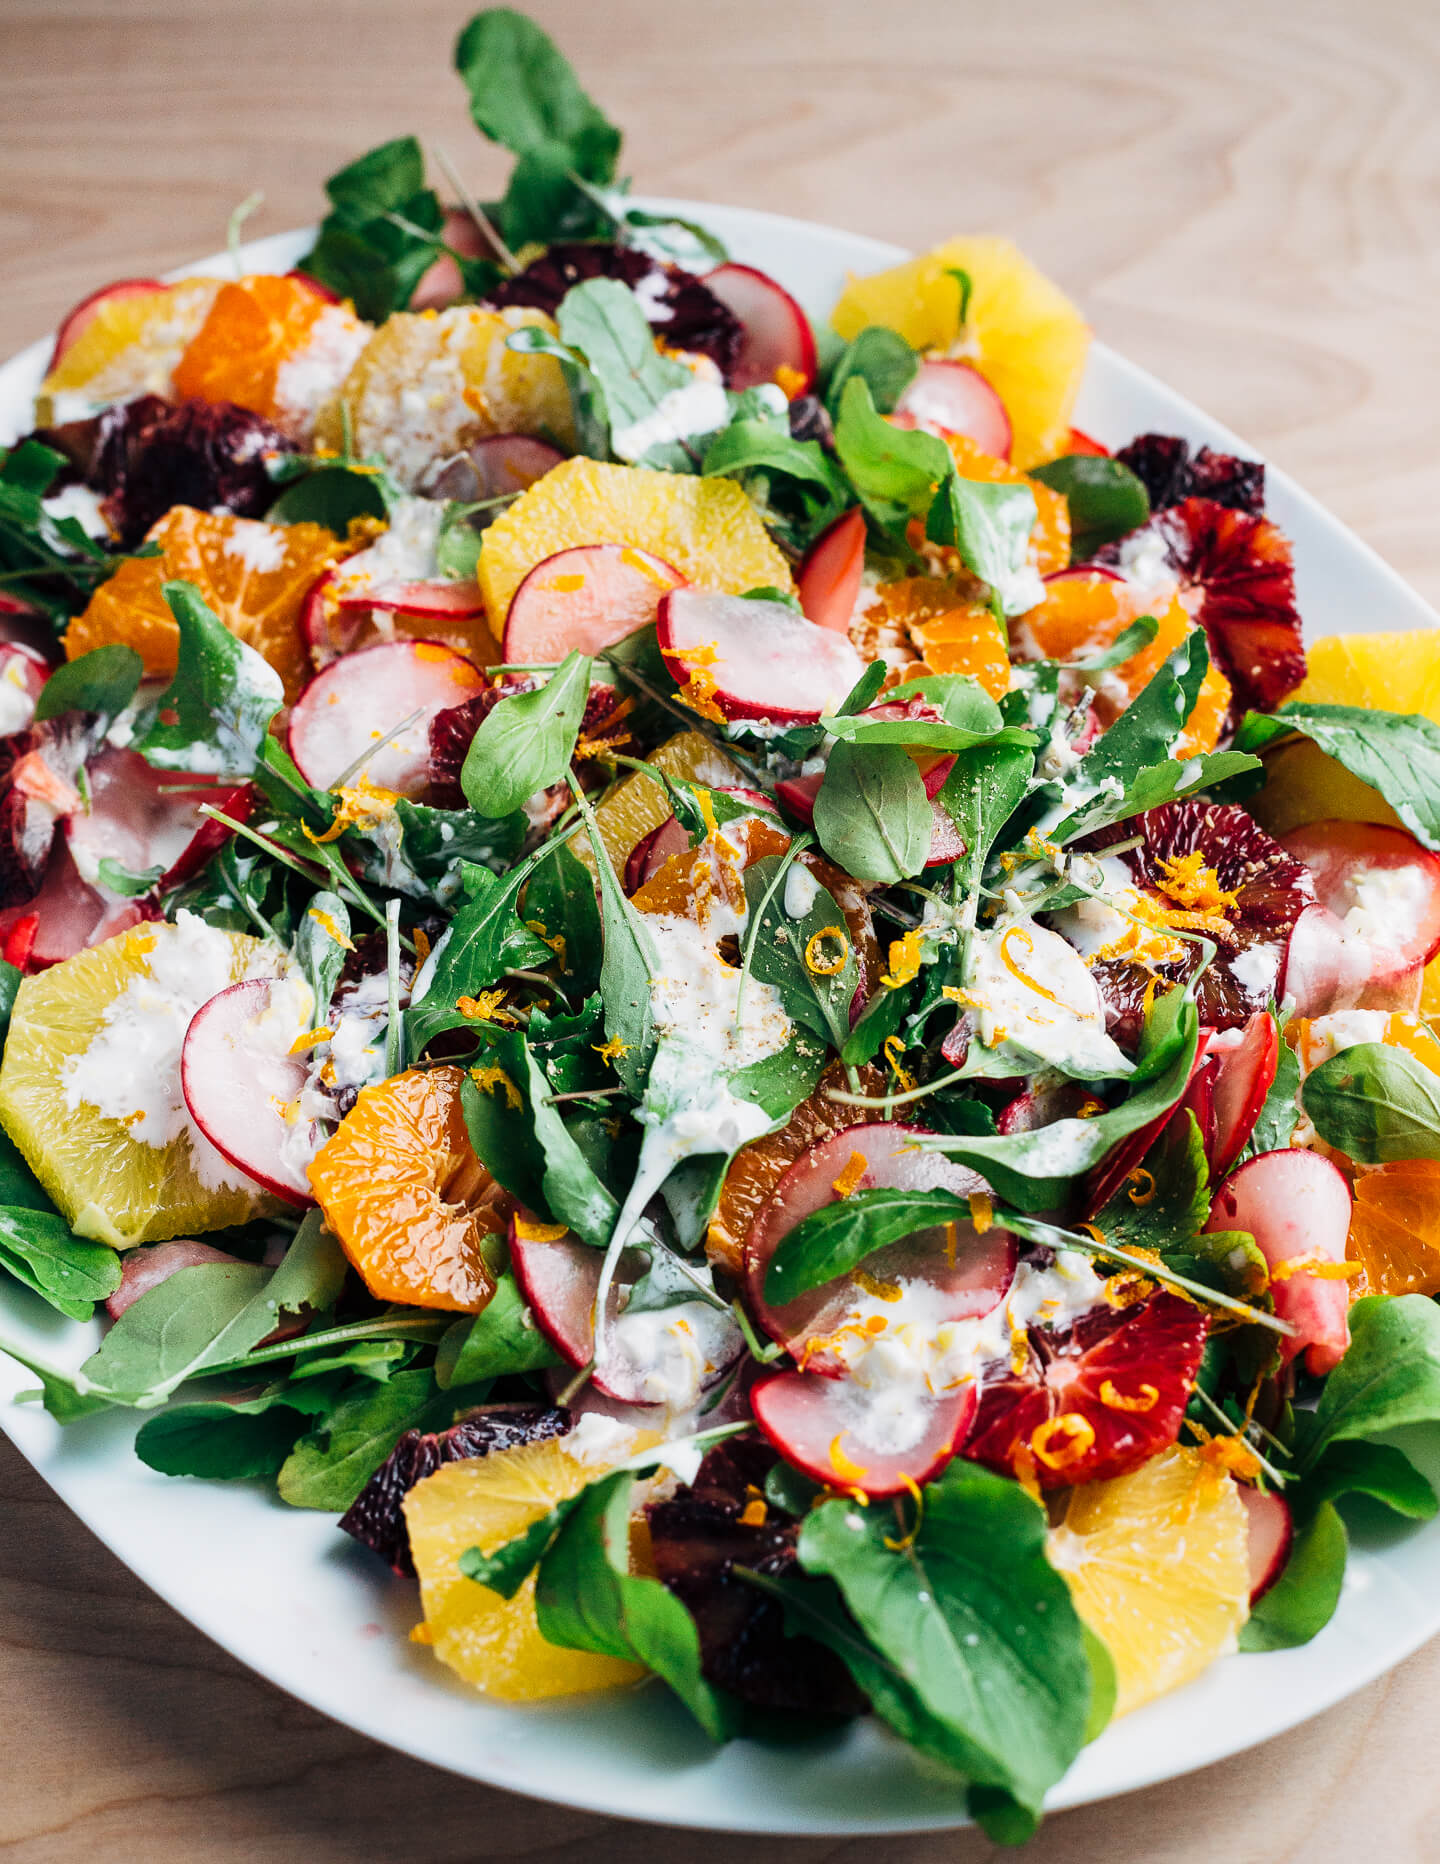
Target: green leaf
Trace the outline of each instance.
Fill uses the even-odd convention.
[[[1325,1501],[1297,1535],[1283,1575],[1257,1603],[1240,1634],[1239,1646],[1242,1651],[1262,1651],[1289,1648],[1308,1642],[1329,1622],[1338,1604],[1344,1577],[1348,1546],[1345,1526],[1332,1502]]]
[[[174,680],[158,702],[152,720],[133,745],[155,768],[227,777],[248,777],[254,773],[260,748],[284,696],[280,677],[259,654],[225,628],[191,583],[171,581],[163,585],[163,594],[179,628],[178,662]]]
[[[660,975],[660,960],[642,918],[623,893],[595,822],[592,808],[577,789],[576,798],[595,856],[599,884],[603,937],[603,951],[600,978],[607,1037],[619,1041],[624,1047],[613,1063],[620,1082],[634,1095],[640,1092],[655,1052],[656,1040],[649,987],[651,978]]]
[[[436,1378],[443,1388],[479,1383],[510,1374],[537,1371],[562,1363],[539,1329],[511,1271],[505,1270],[497,1279],[494,1296],[474,1319],[458,1321],[444,1337],[436,1359]]]
[[[351,947],[349,912],[344,900],[335,892],[319,891],[311,898],[297,928],[294,941],[294,954],[314,995],[314,1018],[316,1026],[323,1025],[348,951]]]
[[[0,1207],[0,1266],[70,1319],[85,1320],[92,1316],[95,1304],[106,1299],[120,1285],[121,1260],[114,1248],[73,1236],[67,1222],[58,1215],[38,1208]]]
[[[1440,1078],[1405,1051],[1382,1043],[1361,1043],[1341,1051],[1307,1075],[1300,1092],[1301,1105],[1322,1139],[1362,1165],[1375,1165],[1416,1158],[1440,1158]]]
[[[1304,1442],[1301,1469],[1308,1476],[1333,1443],[1367,1440],[1405,1425],[1440,1422],[1440,1308],[1426,1296],[1407,1295],[1395,1297],[1365,1296],[1353,1304],[1349,1312],[1351,1344],[1337,1368],[1328,1376]]]
[[[443,1429],[459,1406],[455,1397],[438,1391],[433,1373],[427,1369],[399,1371],[386,1384],[368,1383],[340,1402],[320,1426],[299,1440],[279,1471],[278,1488],[281,1498],[292,1506],[339,1512],[346,1510],[407,1429]]]
[[[970,1223],[968,1200],[946,1190],[916,1191],[889,1187],[859,1191],[821,1207],[806,1217],[785,1236],[770,1261],[763,1290],[767,1301],[778,1306],[850,1273],[867,1256],[918,1231],[951,1223]]]
[[[533,875],[524,896],[523,909],[527,921],[544,925],[546,938],[563,937],[563,956],[558,956],[558,972],[576,992],[588,995],[598,987],[602,950],[602,928],[593,875],[566,844],[561,844]]]
[[[860,498],[882,527],[893,533],[902,533],[909,519],[929,512],[936,488],[954,474],[954,461],[943,441],[919,429],[906,431],[893,426],[877,412],[867,380],[854,374],[844,383],[835,430],[835,442],[840,461]]]
[[[786,856],[767,856],[748,865],[742,878],[750,915],[761,915],[746,925],[747,946],[752,936],[751,971],[755,978],[777,990],[787,1016],[811,1029],[838,1049],[849,1035],[849,1008],[861,976],[844,916],[832,895],[802,868],[799,873],[810,901],[804,914],[794,918],[787,909],[788,873],[760,912]],[[844,961],[835,971],[813,971],[806,958],[812,939],[832,933],[816,950],[821,963],[829,963],[840,949],[833,935],[837,927],[844,941]]]
[[[881,1658],[898,1671],[928,1717],[917,1733],[893,1712],[905,1703],[888,1692],[875,1699],[876,1709],[922,1749],[958,1768],[975,1785],[1002,1789],[1030,1813],[1038,1812],[1047,1789],[1064,1774],[1086,1737],[1093,1675],[1082,1628],[1064,1581],[1046,1560],[1046,1515],[1015,1483],[958,1457],[925,1491],[925,1508],[908,1549],[885,1546],[898,1538],[895,1514],[882,1506],[859,1511],[850,1500],[827,1501],[806,1517],[797,1550],[805,1571],[834,1578],[860,1629]]]
[[[573,650],[543,687],[501,699],[484,718],[469,747],[461,773],[461,786],[472,808],[487,818],[507,817],[520,810],[533,794],[562,780],[570,765],[588,699],[592,666],[589,657]]]
[[[998,617],[1023,613],[1036,603],[1037,576],[1027,561],[1028,541],[1038,516],[1034,492],[1025,484],[997,484],[965,479],[953,470],[940,487],[927,519],[927,536],[935,542],[956,547],[966,567],[992,588],[992,604]]]
[[[153,889],[166,871],[163,865],[158,864],[140,873],[132,873],[111,857],[102,857],[97,866],[98,879],[101,886],[122,897],[140,897]]]
[[[1247,1147],[1247,1157],[1290,1146],[1300,1115],[1298,1096],[1300,1082],[1300,1066],[1297,1052],[1282,1040],[1279,1044],[1276,1073],[1261,1110]]]
[[[470,863],[462,869],[469,900],[461,906],[427,963],[429,975],[406,1015],[407,1052],[417,1057],[434,1037],[445,1030],[464,1026],[467,1019],[455,1007],[458,999],[494,986],[508,970],[548,964],[554,953],[519,920],[516,902],[539,861],[534,855],[502,878]]]
[[[0,1129],[0,1206],[54,1214],[55,1207],[9,1136]]]
[[[677,1694],[712,1740],[723,1741],[737,1731],[734,1706],[702,1677],[698,1633],[687,1609],[659,1580],[631,1575],[629,1530],[634,1472],[619,1471],[583,1491],[541,1563],[535,1591],[538,1626],[548,1642],[640,1663],[661,1677]]]
[[[131,647],[116,644],[100,647],[62,664],[47,680],[35,707],[35,720],[40,723],[72,710],[91,712],[113,719],[129,705],[139,686],[143,668],[142,657]]]
[[[1397,1447],[1386,1443],[1341,1440],[1329,1444],[1305,1480],[1301,1493],[1306,1510],[1346,1496],[1361,1495],[1410,1520],[1433,1519],[1440,1504],[1430,1482]]]
[[[393,816],[370,831],[351,829],[344,838],[345,854],[354,856],[361,876],[372,884],[450,911],[462,887],[465,862],[505,872],[519,854],[528,825],[522,810],[493,820],[470,809],[453,810],[441,809],[403,797],[396,803]]]
[[[892,411],[918,370],[919,356],[898,333],[883,325],[863,328],[841,353],[831,372],[825,398],[831,417],[838,417],[846,386],[852,378],[862,379],[869,389],[873,407],[882,415]]]
[[[305,1426],[304,1413],[268,1395],[247,1401],[213,1400],[173,1406],[145,1420],[135,1438],[135,1451],[141,1462],[165,1475],[231,1480],[275,1477]]]
[[[893,884],[921,871],[929,851],[934,819],[918,768],[901,747],[888,745],[852,745],[842,741],[835,745],[815,800],[814,827],[822,848],[838,865],[860,880]]]
[[[962,895],[973,895],[980,885],[988,856],[1006,822],[1025,799],[1034,765],[1034,750],[1014,743],[980,745],[960,753],[937,798],[965,842],[967,850],[956,868],[957,891]]]
[[[1209,1168],[1200,1127],[1193,1113],[1187,1111],[1171,1120],[1142,1162],[1152,1181],[1148,1202],[1137,1203],[1131,1192],[1136,1188],[1126,1181],[1095,1217],[1095,1225],[1109,1244],[1128,1249],[1151,1249],[1162,1255],[1189,1247],[1203,1229],[1210,1213]]]
[[[709,397],[714,417],[705,424],[704,384],[683,364],[656,349],[653,333],[635,294],[616,279],[595,278],[572,287],[559,306],[557,320],[563,344],[580,353],[601,388],[613,454],[624,462],[682,471],[698,469],[703,452],[699,437],[721,428],[729,421],[729,406],[721,389]],[[702,425],[693,428],[678,406],[681,395],[699,406]]]
[[[605,184],[614,177],[622,136],[586,94],[570,65],[551,38],[531,20],[508,7],[487,9],[473,17],[462,31],[455,46],[454,65],[469,91],[471,115],[482,134],[518,156],[557,148],[568,157],[568,165],[589,181]]]
[[[1407,828],[1429,849],[1440,849],[1440,725],[1424,716],[1355,707],[1288,702],[1272,716],[1247,712],[1235,741],[1239,750],[1256,751],[1293,732],[1301,733],[1387,801]]]
[[[423,156],[417,139],[407,135],[374,148],[330,177],[325,186],[333,208],[321,225],[315,246],[299,263],[302,270],[353,302],[360,317],[378,323],[407,306],[422,275],[442,249],[443,208],[434,192],[425,186]]]
[[[461,1553],[458,1564],[463,1575],[511,1600],[549,1549],[560,1528],[588,1492],[583,1489],[558,1503],[536,1519],[516,1537],[487,1555],[477,1545]]]
[[[352,521],[364,518],[387,519],[388,509],[379,473],[340,465],[323,466],[292,481],[269,508],[266,521],[275,524],[313,523],[323,526],[341,538],[347,537]]]
[[[1092,557],[1098,549],[1144,524],[1150,516],[1150,501],[1144,484],[1121,461],[1100,456],[1068,455],[1029,469],[1029,475],[1065,495],[1070,513],[1072,563]]]

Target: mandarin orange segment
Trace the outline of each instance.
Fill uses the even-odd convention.
[[[485,1255],[485,1239],[501,1234],[507,1219],[508,1201],[475,1155],[466,1131],[460,1093],[465,1071],[455,1065],[411,1070],[361,1090],[355,1106],[312,1161],[308,1172],[315,1196],[346,1254],[374,1297],[399,1303],[465,1313],[479,1313],[494,1293],[494,1279]]]
[[[300,634],[299,616],[304,597],[321,573],[347,549],[326,527],[305,522],[281,526],[178,506],[152,527],[147,539],[160,545],[159,557],[127,559],[115,574],[97,588],[84,612],[71,623],[63,644],[70,660],[103,645],[124,644],[140,653],[147,677],[166,678],[174,675],[180,633],[161,592],[167,580],[190,581],[229,630],[260,653],[281,676],[287,701],[293,702],[309,676],[308,656]]]
[[[1150,645],[1100,676],[1095,704],[1102,723],[1108,725],[1157,673],[1167,657],[1183,642],[1193,626],[1176,590],[1141,589],[1094,571],[1056,578],[1046,585],[1045,600],[1012,623],[1017,641],[1040,657],[1070,663],[1106,648],[1141,615],[1152,615],[1159,626]],[[1228,683],[1218,669],[1211,667],[1197,703],[1195,735],[1200,749],[1218,705],[1221,720],[1229,698]]]
[[[282,364],[302,350],[328,303],[311,286],[288,276],[255,275],[221,287],[203,323],[174,368],[174,386],[177,397],[229,402],[272,418],[282,411],[275,391]]]
[[[1196,702],[1183,730],[1176,739],[1173,751],[1174,758],[1181,759],[1207,754],[1215,750],[1228,717],[1232,696],[1230,679],[1212,663],[1205,673]]]
[[[1440,1293],[1440,1160],[1413,1160],[1384,1166],[1362,1173],[1356,1180],[1347,1255],[1364,1266],[1366,1292],[1389,1295]]]
[[[1007,644],[988,606],[951,581],[930,577],[913,577],[879,585],[865,621],[903,630],[922,663],[905,670],[905,677],[919,677],[924,673],[969,675],[991,696],[998,701],[1009,690],[1010,664]]]

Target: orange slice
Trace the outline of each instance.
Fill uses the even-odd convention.
[[[332,304],[302,280],[289,276],[255,275],[221,287],[199,331],[185,350],[174,370],[174,391],[178,397],[230,402],[293,428],[309,426],[319,394],[337,388],[369,330],[347,307]]]
[[[42,424],[52,418],[51,398],[62,393],[79,393],[98,404],[127,400],[144,393],[170,395],[174,368],[206,316],[222,284],[217,278],[194,278],[147,293],[129,292],[104,299],[42,384],[36,413]]]
[[[879,585],[861,626],[904,632],[920,661],[901,670],[904,678],[920,677],[924,673],[969,675],[997,702],[1009,690],[1010,662],[1007,644],[987,603],[977,600],[948,580],[930,577],[913,577]]]

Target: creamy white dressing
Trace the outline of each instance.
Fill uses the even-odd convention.
[[[284,561],[287,541],[285,528],[254,520],[234,518],[231,522],[222,546],[225,554],[240,559],[252,574],[266,574],[277,570]]]
[[[340,599],[357,597],[369,589],[394,582],[430,581],[438,579],[437,547],[446,512],[446,502],[409,495],[396,500],[387,529],[372,544],[339,566],[332,588]]]
[[[1428,906],[1432,893],[1431,881],[1419,866],[1373,867],[1357,864],[1348,874],[1331,908],[1340,915],[1346,931],[1386,950],[1402,950],[1414,941],[1421,915]]]
[[[654,447],[707,435],[726,424],[729,418],[729,403],[722,381],[711,380],[697,373],[691,380],[668,391],[647,415],[612,430],[611,447],[618,460],[636,462]]]
[[[797,860],[787,869],[783,893],[783,909],[787,917],[797,920],[804,919],[812,909],[821,890],[811,871]]]
[[[297,440],[307,441],[313,436],[316,417],[322,404],[330,399],[339,389],[373,333],[373,327],[360,319],[345,305],[329,305],[316,320],[300,350],[282,362],[277,372],[274,393],[278,424]]]
[[[1079,952],[1063,937],[1022,914],[1005,916],[990,930],[973,935],[967,985],[981,1041],[988,1048],[1013,1049],[1055,1067],[1091,1078],[1128,1075],[1134,1064],[1105,1032],[1104,1008],[1097,985]]]
[[[10,654],[0,671],[0,737],[9,736],[27,729],[33,720],[37,699],[31,692],[27,675],[27,663],[22,655],[17,651]]]
[[[697,1299],[661,1309],[622,1314],[609,1330],[609,1365],[628,1365],[638,1370],[644,1403],[663,1406],[668,1414],[687,1413],[697,1404],[704,1386],[734,1357],[740,1341],[733,1315]]]
[[[1253,995],[1273,994],[1277,979],[1280,954],[1280,946],[1258,943],[1247,947],[1231,956],[1227,961],[1232,975],[1242,988]]]
[[[88,536],[98,540],[108,539],[110,528],[102,512],[102,496],[87,486],[78,483],[66,487],[41,501],[45,511],[56,520],[71,518],[77,520]]]

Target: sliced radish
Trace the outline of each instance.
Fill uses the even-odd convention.
[[[1251,1583],[1250,1602],[1251,1609],[1279,1578],[1289,1558],[1294,1532],[1292,1509],[1277,1492],[1263,1492],[1247,1484],[1239,1484],[1238,1492],[1247,1512],[1249,1570]]]
[[[163,292],[166,288],[162,281],[155,279],[129,279],[114,282],[94,292],[75,305],[60,324],[46,374],[53,372],[62,358],[94,320],[106,302],[144,294]]]
[[[1370,977],[1373,953],[1366,942],[1348,933],[1339,918],[1326,907],[1314,905],[1302,912],[1292,930],[1286,949],[1278,987],[1285,1007],[1300,1017],[1313,1018],[1358,1006]]]
[[[792,371],[799,380],[785,384],[789,395],[805,393],[813,386],[817,368],[817,350],[809,318],[795,299],[769,275],[744,264],[726,263],[705,275],[704,285],[740,319],[744,333],[739,356],[729,375],[729,385],[738,391],[776,381],[781,368]]]
[[[776,797],[788,811],[808,826],[813,824],[815,799],[823,782],[823,772],[817,772],[792,779],[782,779],[776,782]]]
[[[468,503],[514,495],[528,488],[566,458],[559,449],[533,436],[518,434],[497,434],[484,436],[470,445],[466,452],[444,462],[426,484],[429,496]]]
[[[809,548],[796,577],[797,594],[805,616],[817,625],[847,635],[863,579],[866,538],[864,511],[858,506],[835,520]]]
[[[934,359],[923,361],[898,402],[890,419],[897,425],[964,435],[992,457],[1009,461],[1012,443],[1012,426],[1002,398],[982,374],[970,364],[960,360]]]
[[[403,614],[441,622],[484,615],[484,605],[478,584],[473,581],[404,581],[378,584],[367,591],[361,599],[341,599],[341,606]]]
[[[965,854],[967,845],[949,814],[938,800],[932,800],[932,832],[930,848],[924,864],[926,868],[952,864]]]
[[[593,655],[655,620],[662,597],[685,582],[679,571],[648,552],[621,543],[599,543],[558,552],[535,565],[516,590],[505,619],[502,657],[510,664],[542,664],[562,661],[571,650]]]
[[[159,887],[172,886],[197,871],[233,832],[199,812],[202,804],[215,807],[236,821],[248,819],[255,795],[250,785],[227,785],[208,778],[153,770],[137,752],[109,747],[88,764],[89,807],[66,817],[64,832],[79,873],[91,885],[101,884],[100,862],[108,857],[132,875],[160,868]]]
[[[405,308],[413,312],[443,309],[455,303],[464,294],[464,280],[453,253],[468,259],[489,257],[489,248],[472,215],[464,209],[453,207],[445,210],[441,236],[449,251],[442,253],[422,274]]]
[[[1091,1173],[1086,1184],[1084,1200],[1086,1218],[1093,1218],[1108,1202],[1140,1164],[1175,1112],[1172,1108],[1117,1144],[1109,1155]],[[1201,1028],[1189,1079],[1192,1087],[1206,1067],[1207,1047],[1211,1031]]]
[[[1239,1042],[1217,1050],[1212,1095],[1214,1132],[1209,1151],[1212,1176],[1221,1178],[1230,1170],[1252,1134],[1277,1072],[1280,1042],[1276,1020],[1267,1010],[1254,1014],[1241,1033]]]
[[[299,1207],[313,1202],[306,1167],[325,1138],[325,1129],[316,1122],[291,1115],[309,1078],[305,1059],[290,1052],[297,1037],[305,1032],[310,1005],[308,993],[280,980],[262,978],[237,982],[205,1003],[190,1021],[181,1054],[181,1087],[189,1113],[206,1139],[234,1166],[286,1201]]]
[[[689,833],[673,814],[636,843],[627,858],[623,879],[626,894],[632,894],[656,874],[673,855],[687,852],[691,845]],[[777,813],[771,800],[760,792],[740,787],[718,786],[723,793],[744,801],[759,812],[772,816]]]
[[[111,1320],[116,1320],[143,1295],[181,1269],[212,1264],[234,1264],[242,1259],[205,1243],[189,1239],[176,1239],[130,1250],[123,1255],[120,1284],[104,1303]]]
[[[153,903],[102,893],[82,879],[63,837],[55,842],[40,890],[31,901],[0,913],[0,937],[8,946],[12,935],[23,941],[27,969],[36,970],[57,963],[159,914]],[[28,927],[21,933],[26,921],[33,921],[33,937]]]
[[[847,637],[810,622],[782,602],[686,589],[663,596],[658,613],[658,641],[673,676],[684,686],[694,678],[728,718],[783,723],[812,723],[853,689],[866,668]]]
[[[907,1492],[931,1479],[953,1458],[968,1433],[977,1407],[973,1382],[921,1402],[905,1433],[914,1437],[902,1447],[894,1445],[895,1417],[890,1409],[855,1383],[784,1370],[758,1381],[750,1394],[754,1417],[762,1433],[789,1463],[828,1487],[879,1499]]]
[[[0,737],[7,737],[27,729],[33,718],[36,704],[50,673],[50,665],[38,651],[18,640],[0,642]]]
[[[1372,956],[1365,988],[1393,988],[1420,970],[1440,949],[1440,856],[1429,851],[1402,829],[1354,821],[1324,820],[1297,828],[1279,839],[1288,852],[1311,871],[1320,903],[1338,918],[1345,933],[1363,942]]]
[[[328,789],[375,747],[360,769],[370,784],[403,795],[414,795],[424,788],[429,776],[429,724],[435,714],[466,701],[484,688],[484,678],[466,657],[438,642],[399,641],[366,648],[333,662],[310,681],[292,711],[288,731],[288,749],[303,777],[316,788]]]
[[[1319,1377],[1329,1373],[1339,1362],[1349,1344],[1348,1313],[1350,1294],[1347,1280],[1308,1273],[1299,1265],[1309,1261],[1322,1265],[1344,1263],[1351,1215],[1351,1191],[1339,1169],[1316,1153],[1298,1148],[1266,1152],[1230,1173],[1215,1195],[1207,1231],[1242,1231],[1252,1236],[1264,1255],[1272,1276],[1271,1291],[1277,1316],[1296,1330],[1280,1344],[1285,1362],[1304,1352],[1308,1369]]]
[[[1109,450],[1098,441],[1078,428],[1069,428],[1066,450],[1067,455],[1087,455],[1101,457],[1109,457]]]
[[[963,1198],[985,1189],[982,1178],[938,1153],[918,1150],[912,1142],[925,1128],[879,1122],[847,1128],[814,1144],[791,1165],[753,1221],[745,1248],[745,1273],[749,1305],[765,1330],[799,1359],[810,1341],[834,1333],[859,1295],[859,1284],[850,1276],[776,1305],[764,1290],[768,1271],[781,1242],[805,1217],[838,1199],[837,1180],[850,1190],[889,1187],[917,1190],[946,1189]],[[1007,1232],[991,1229],[982,1238],[963,1220],[950,1235],[947,1225],[930,1226],[873,1254],[859,1271],[883,1283],[920,1284],[928,1294],[935,1324],[988,1314],[1010,1287],[1016,1260],[1015,1242]],[[841,1358],[824,1350],[811,1352],[807,1368],[828,1377],[841,1377],[845,1369]],[[863,1171],[854,1164],[857,1153],[864,1162]]]
[[[1051,1085],[1027,1089],[1006,1104],[996,1118],[997,1131],[1004,1135],[1038,1130],[1058,1119],[1076,1117],[1089,1095],[1087,1088],[1072,1082],[1057,1082]]]
[[[299,282],[327,304],[336,305],[342,303],[340,295],[328,285],[306,272],[298,268],[292,268],[284,275],[289,279]]]

